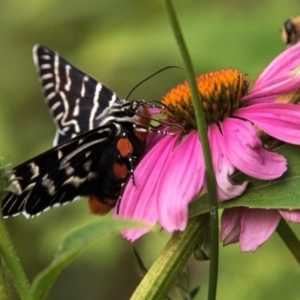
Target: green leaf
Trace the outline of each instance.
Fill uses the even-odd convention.
[[[51,264],[34,279],[32,287],[33,300],[41,300],[45,298],[59,275],[72,261],[88,247],[97,242],[101,241],[110,236],[121,231],[121,230],[137,228],[147,228],[147,225],[141,223],[128,220],[114,219],[107,219],[107,218],[87,223],[69,232],[63,239]]]
[[[288,161],[288,169],[284,175],[278,179],[270,181],[265,181],[247,177],[243,179],[250,181],[246,190],[240,197],[219,203],[219,208],[227,208],[241,206],[253,208],[278,209],[300,209],[300,150],[299,146],[291,145],[285,145],[278,148],[276,152],[284,156]],[[208,204],[208,195],[205,194],[191,203],[189,212],[191,217],[208,212],[209,211]]]

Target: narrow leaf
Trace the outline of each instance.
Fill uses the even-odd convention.
[[[55,281],[62,271],[73,261],[77,258],[77,256],[94,243],[101,241],[110,236],[122,230],[136,228],[143,228],[148,227],[144,224],[127,220],[115,219],[100,219],[96,221],[87,223],[69,232],[63,239],[51,264],[34,279],[32,287],[33,300],[40,300],[45,299]]]

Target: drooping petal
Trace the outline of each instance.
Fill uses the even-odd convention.
[[[299,43],[292,47],[291,47],[283,52],[272,61],[269,65],[261,74],[256,82],[255,87],[255,89],[257,89],[263,84],[267,81],[277,77],[279,77],[284,74],[288,73],[300,65],[300,45]]]
[[[234,243],[238,242],[241,229],[241,226],[240,221],[242,213],[244,209],[243,207],[234,207],[229,209],[224,209],[224,210],[221,217],[221,219],[220,240],[222,241],[224,246]]]
[[[241,218],[241,231],[239,240],[240,242],[240,247],[241,251],[256,251],[271,235],[275,230],[280,220],[280,215],[277,210],[253,209],[245,208],[242,213]]]
[[[258,137],[254,128],[251,123],[238,119],[228,118],[220,124],[224,139],[224,144],[226,148],[226,154],[235,167],[244,173],[256,178],[267,180],[278,178],[287,170],[287,163],[285,158],[279,154],[267,151],[262,146],[262,142]]]
[[[279,212],[283,218],[290,222],[299,223],[300,223],[300,211],[299,209],[297,210],[279,210]]]
[[[192,131],[173,151],[164,167],[155,191],[154,196],[157,200],[157,205],[160,224],[168,231],[172,232],[176,230],[184,230],[186,226],[188,218],[188,203],[196,197],[200,191],[203,185],[204,174],[205,168],[202,150],[197,131]]]
[[[143,221],[154,225],[158,220],[156,202],[153,197],[153,193],[157,183],[160,179],[161,172],[165,164],[168,159],[177,140],[178,136],[165,136],[158,144],[157,142],[142,160],[135,170],[134,174],[136,185],[135,187],[131,179],[127,184],[119,208],[119,213],[115,209],[114,216],[116,217],[129,218],[134,220]],[[140,237],[140,236],[144,234],[149,230],[128,230],[121,235],[127,239],[133,241]]]
[[[244,182],[240,185],[231,183],[229,176],[232,175],[235,169],[233,165],[230,161],[227,156],[225,147],[224,143],[224,139],[217,125],[213,124],[208,127],[208,137],[210,145],[211,152],[213,164],[217,185],[218,200],[222,201],[234,198],[242,194],[246,187],[248,182]]]
[[[235,116],[242,118],[247,119],[252,122],[256,125],[262,130],[269,135],[279,140],[294,144],[300,144],[300,106],[298,105],[283,103],[271,103],[267,104],[259,104],[246,107],[238,109],[235,113]]]

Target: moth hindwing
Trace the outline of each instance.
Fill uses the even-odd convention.
[[[4,218],[22,213],[28,217],[36,215],[46,210],[52,206],[59,206],[82,196],[89,196],[89,205],[91,212],[101,214],[105,213],[116,204],[122,192],[125,183],[129,176],[133,177],[133,169],[138,162],[144,150],[144,145],[147,137],[150,120],[147,108],[143,101],[134,101],[120,100],[116,94],[104,85],[79,70],[48,48],[36,45],[33,50],[34,61],[39,73],[46,100],[55,122],[57,129],[53,148],[41,154],[14,168],[14,172],[10,179],[12,190],[2,201],[2,210]]]

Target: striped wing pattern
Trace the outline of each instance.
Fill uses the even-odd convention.
[[[36,45],[33,50],[34,61],[37,67],[47,102],[57,126],[57,132],[55,142],[55,147],[28,161],[14,168],[11,179],[12,192],[8,193],[2,202],[2,212],[4,217],[14,216],[23,213],[27,218],[37,215],[53,206],[59,206],[74,200],[81,196],[89,196],[90,211],[101,214],[106,213],[120,198],[124,185],[130,174],[133,180],[133,169],[144,151],[145,140],[148,130],[149,120],[135,115],[140,111],[144,114],[147,110],[142,101],[129,102],[118,98],[116,94],[102,84],[96,81],[73,66],[50,49]]]
[[[77,69],[55,52],[43,46],[36,45],[33,49],[33,54],[34,62],[39,73],[41,82],[47,103],[50,109],[57,127],[57,131],[54,142],[54,146],[81,133],[95,128],[103,115],[107,114],[106,110],[114,103],[119,100],[116,94],[104,85]]]
[[[76,197],[86,195],[85,186],[93,180],[97,180],[97,174],[92,164],[92,160],[97,152],[103,147],[103,143],[110,134],[110,128],[88,132],[63,143],[36,157],[16,167],[10,181],[14,192],[8,194],[4,199],[2,203],[2,210],[3,216],[18,215],[21,211],[27,217],[39,214],[52,206],[61,205],[72,200]]]

